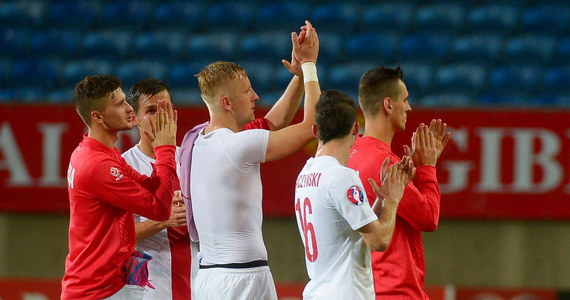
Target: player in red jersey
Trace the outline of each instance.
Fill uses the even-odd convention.
[[[405,154],[411,156],[417,169],[416,177],[407,187],[398,209],[395,229],[388,249],[384,252],[372,252],[372,261],[375,289],[377,299],[429,299],[423,290],[425,273],[422,233],[437,230],[440,208],[440,194],[435,167],[438,159],[450,138],[450,133],[446,133],[446,124],[439,120],[432,120],[429,126],[420,124],[412,138],[412,150],[405,145]],[[383,67],[377,67],[365,73],[359,82],[359,102],[365,118],[365,127],[364,134],[356,140],[347,166],[358,171],[369,199],[374,199],[373,189],[367,183],[366,178],[378,178],[380,166],[387,156],[392,163],[400,160],[393,152],[390,145],[395,134],[405,130],[407,114],[412,110],[408,100],[409,95],[403,79],[403,71],[399,68],[394,69]]]
[[[88,132],[72,154],[68,170],[68,188],[70,204],[69,253],[66,259],[65,274],[62,280],[62,299],[141,299],[144,292],[143,286],[148,285],[146,266],[149,257],[135,250],[135,233],[133,213],[157,220],[167,220],[170,215],[172,197],[177,179],[175,158],[176,130],[176,112],[172,110],[171,105],[163,101],[159,102],[156,120],[150,132],[145,132],[153,142],[156,159],[155,169],[151,177],[141,175],[125,163],[119,151],[114,146],[119,131],[130,130],[134,125],[134,115],[132,107],[128,104],[119,79],[111,76],[88,76],[76,85],[75,96],[77,112],[88,127]]]

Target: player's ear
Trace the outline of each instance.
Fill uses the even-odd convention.
[[[219,100],[220,105],[223,110],[231,110],[231,101],[229,96],[225,95],[224,95],[220,97]]]
[[[352,135],[356,136],[357,134],[358,136],[359,130],[359,122],[357,121],[353,124]]]
[[[101,124],[105,122],[103,120],[103,116],[100,112],[96,111],[92,111],[90,114],[91,119],[92,123],[97,123]]]
[[[312,127],[312,132],[314,137],[318,138],[318,129],[316,124],[313,124]]]
[[[383,99],[383,105],[384,109],[387,113],[391,113],[392,111],[392,103],[391,105],[392,99],[389,97],[387,97]]]

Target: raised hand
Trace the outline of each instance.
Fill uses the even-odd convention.
[[[406,144],[404,147],[404,151],[406,156],[411,156],[414,166],[435,166],[438,158],[438,155],[434,133],[425,124],[421,123],[413,134],[411,144],[412,142],[412,150]]]
[[[291,55],[291,62],[287,61],[286,59],[282,59],[282,62],[284,65],[289,71],[291,73],[302,78],[303,76],[301,65],[301,63],[295,54],[295,43],[297,43],[302,44],[304,40],[306,34],[306,30],[302,30],[300,34],[297,36],[297,40],[296,41],[293,33],[291,34],[291,38],[293,46],[293,49]]]
[[[447,124],[443,123],[441,119],[432,119],[429,126],[429,130],[434,133],[435,143],[437,152],[437,156],[438,160],[451,137],[451,132],[446,132]]]
[[[316,62],[317,60],[319,48],[319,41],[318,36],[315,29],[309,21],[305,21],[305,26],[303,26],[300,35],[295,32],[292,33],[293,49],[293,56],[296,57],[301,64],[305,62]]]
[[[171,103],[163,100],[158,101],[158,110],[155,116],[154,120],[150,118],[152,133],[146,132],[145,133],[152,142],[153,147],[156,147],[164,145],[176,145],[177,119],[177,111],[173,109]]]

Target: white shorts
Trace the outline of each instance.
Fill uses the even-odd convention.
[[[268,265],[263,267],[245,268],[241,269],[219,268],[200,269],[197,274],[192,295],[194,300],[221,300],[225,299],[230,300],[277,300],[277,295],[274,282]]]
[[[143,299],[144,294],[146,290],[142,287],[135,285],[125,285],[123,288],[116,293],[109,297],[107,298],[102,299],[105,300],[134,300]]]

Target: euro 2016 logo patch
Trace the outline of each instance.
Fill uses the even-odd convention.
[[[115,179],[116,181],[120,180],[123,176],[123,174],[121,174],[119,169],[115,167],[111,167],[110,170],[110,174],[115,177],[116,177]]]
[[[364,201],[364,194],[360,187],[356,185],[352,185],[354,186],[349,187],[347,191],[347,197],[350,202],[356,205],[361,205]]]

